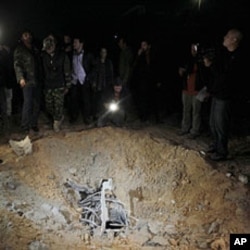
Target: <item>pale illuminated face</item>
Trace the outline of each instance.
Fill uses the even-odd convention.
[[[194,56],[198,55],[197,54],[198,48],[196,44],[192,44],[191,47],[191,54]]]
[[[145,51],[149,49],[150,49],[150,45],[147,43],[149,42],[143,41],[141,43],[141,48],[144,52]]]
[[[107,57],[107,49],[106,48],[102,48],[100,51],[100,57],[104,59]]]
[[[114,91],[119,93],[120,91],[121,93],[122,87],[121,85],[120,85],[115,85],[114,87]]]
[[[206,67],[210,67],[212,63],[212,62],[209,58],[205,57],[203,59],[204,64]]]
[[[230,31],[228,31],[228,33],[224,36],[223,45],[223,46],[228,47],[232,46],[237,40],[234,33]]]

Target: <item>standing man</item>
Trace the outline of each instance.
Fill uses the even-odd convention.
[[[93,97],[93,111],[94,119],[97,120],[100,114],[103,109],[102,104],[102,99],[106,97],[104,96],[109,92],[113,85],[114,77],[113,63],[111,59],[108,56],[108,51],[106,47],[102,47],[101,46],[99,55],[96,60],[96,66],[93,84],[92,83]]]
[[[72,66],[72,83],[71,88],[69,93],[70,95],[69,112],[70,122],[73,123],[77,120],[80,112],[82,116],[84,123],[88,125],[91,123],[92,109],[92,85],[94,76],[95,64],[95,59],[92,53],[84,51],[84,40],[79,37],[75,37],[73,41],[73,49],[74,47]]]
[[[43,44],[42,61],[44,76],[45,100],[46,108],[48,112],[51,116],[53,120],[53,128],[55,132],[59,132],[61,128],[61,124],[63,120],[64,116],[63,112],[64,108],[64,95],[67,93],[71,83],[71,72],[70,61],[65,51],[61,50],[57,47],[57,41],[54,35],[50,35],[44,39]]]
[[[16,77],[18,83],[22,89],[23,95],[23,102],[21,124],[21,128],[23,132],[28,133],[31,128],[35,132],[39,132],[38,123],[38,119],[40,110],[41,88],[41,71],[40,54],[38,50],[33,46],[33,37],[31,31],[26,30],[22,32],[21,37],[20,44],[15,48],[14,53],[14,66]]]
[[[63,38],[62,50],[68,55],[70,62],[71,70],[72,68],[72,64],[73,48],[72,39],[71,35],[67,34],[69,33],[64,33]],[[64,99],[64,107],[68,112],[69,107],[69,103],[70,99],[69,92],[65,94]]]
[[[199,60],[198,55],[198,44],[192,43],[190,47],[190,54],[187,60],[185,65],[179,68],[178,72],[182,80],[182,98],[183,110],[182,119],[181,130],[178,135],[182,136],[188,134],[188,139],[195,139],[200,134],[201,116],[201,108],[202,104],[196,97],[199,91],[204,87],[204,83],[202,82],[201,71],[201,67],[203,66]]]
[[[134,64],[132,82],[132,93],[133,99],[139,118],[141,122],[145,122],[149,120],[151,116],[153,107],[152,103],[153,95],[153,87],[154,77],[153,68],[153,64],[154,62],[152,53],[151,44],[149,41],[144,39],[140,42],[140,46],[137,53]]]
[[[120,49],[119,59],[118,70],[118,75],[122,82],[124,87],[125,88],[129,89],[130,87],[130,82],[133,64],[134,60],[134,56],[133,53],[126,40],[126,38],[122,37],[120,37],[118,41],[118,45]]]
[[[212,135],[212,143],[206,152],[213,154],[209,157],[214,161],[218,161],[227,159],[229,134],[230,131],[232,114],[231,110],[232,106],[240,108],[239,107],[240,100],[244,97],[246,93],[244,85],[245,82],[244,73],[247,72],[245,68],[246,65],[240,45],[243,38],[243,35],[241,31],[237,29],[230,29],[224,37],[222,45],[227,50],[223,50],[221,54],[216,55],[215,63],[213,65],[213,78],[214,78],[210,93],[212,97],[210,120],[210,127]],[[242,110],[238,110],[239,113]]]

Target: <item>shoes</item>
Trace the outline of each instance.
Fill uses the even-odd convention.
[[[55,132],[59,132],[61,129],[61,125],[64,119],[64,116],[61,116],[63,117],[59,120],[55,120],[53,124],[53,128]]]
[[[31,129],[35,132],[39,132],[39,128],[37,126],[33,126]]]
[[[53,128],[55,132],[59,132],[60,130],[60,121],[55,120],[53,124]]]
[[[211,160],[216,161],[220,161],[227,160],[227,156],[226,155],[222,155],[217,153],[215,153],[211,155],[210,158]]]
[[[183,136],[189,133],[188,131],[181,131],[177,133],[177,135],[182,136]]]
[[[77,119],[73,118],[70,118],[69,121],[70,124],[74,124],[75,123]]]
[[[192,140],[196,139],[199,135],[195,134],[190,134],[186,137],[189,139],[193,139]]]
[[[214,144],[210,144],[206,150],[205,149],[205,153],[209,153],[207,154],[211,153],[215,153],[216,151],[216,146],[215,148]]]
[[[23,127],[22,128],[21,126],[20,133],[25,134],[29,134],[29,128]]]
[[[91,123],[91,118],[87,118],[83,120],[85,121],[83,122],[87,125],[90,125]]]
[[[59,126],[61,127],[62,124],[64,120],[64,115],[63,115],[60,120],[59,122],[60,122]]]
[[[210,147],[204,152],[209,153],[215,153],[216,152],[215,148],[211,147]]]

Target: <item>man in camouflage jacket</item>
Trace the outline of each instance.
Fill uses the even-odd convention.
[[[43,40],[43,51],[41,55],[42,61],[44,80],[45,102],[46,106],[46,110],[53,120],[53,128],[55,132],[59,132],[61,128],[61,124],[64,118],[64,96],[68,91],[70,87],[71,83],[71,66],[69,58],[65,51],[58,49],[56,37],[52,33]]]
[[[22,31],[20,44],[15,48],[14,53],[14,66],[17,82],[22,89],[23,93],[23,103],[22,112],[21,127],[24,132],[28,133],[31,128],[34,132],[39,132],[38,125],[38,119],[40,110],[41,90],[41,70],[40,56],[39,52],[33,45],[33,39],[32,34],[29,30]]]

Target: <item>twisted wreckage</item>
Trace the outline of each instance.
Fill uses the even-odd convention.
[[[125,208],[125,205],[119,200],[117,198],[113,191],[113,184],[112,179],[105,179],[100,182],[100,187],[96,189],[92,189],[88,187],[77,184],[70,180],[66,180],[65,187],[70,188],[79,193],[81,199],[78,201],[78,205],[81,209],[80,221],[89,226],[92,234],[97,232],[100,236],[108,232],[113,232],[115,237],[120,232],[125,232],[129,225],[129,220],[128,213]]]

